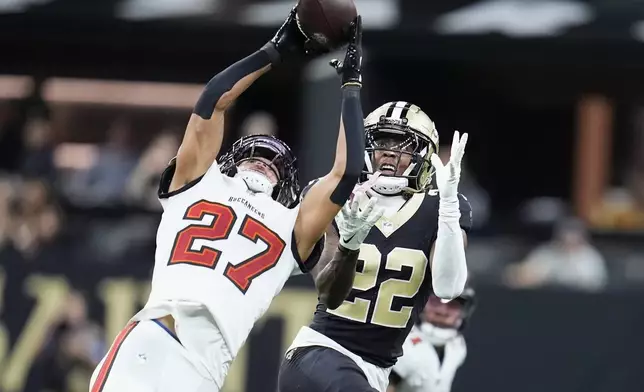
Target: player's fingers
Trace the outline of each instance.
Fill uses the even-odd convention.
[[[437,154],[433,153],[430,158],[431,163],[437,170],[442,169],[444,165],[443,164],[441,160]]]
[[[460,154],[461,159],[464,154],[464,151],[467,144],[468,138],[468,133],[464,133],[460,140],[460,144],[459,148]]]
[[[459,143],[458,144],[458,148],[454,156],[453,157],[454,162],[460,167],[461,162],[464,155],[465,147],[467,143],[468,138],[468,134],[466,132],[460,139]]]
[[[357,218],[359,207],[358,197],[354,197],[354,198],[351,203],[350,210],[350,216],[349,218],[353,220]]]
[[[353,37],[355,45],[360,46],[362,43],[362,20],[361,15],[358,15],[355,20],[355,26],[354,37]]]
[[[383,216],[384,212],[384,208],[378,208],[373,211],[369,217],[367,223],[371,226],[375,225],[379,219]]]
[[[349,219],[350,215],[351,208],[352,199],[346,202],[345,204],[340,211],[340,214],[343,219]]]
[[[376,204],[377,200],[375,197],[372,197],[360,215],[361,220],[367,220],[369,216],[372,212]]]
[[[451,145],[451,153],[450,158],[451,158],[456,156],[458,151],[460,138],[460,134],[459,131],[454,131],[452,144]]]
[[[348,216],[350,213],[352,200],[348,200],[350,201],[347,201],[340,211],[343,216],[348,217]]]

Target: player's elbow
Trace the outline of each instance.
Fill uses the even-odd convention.
[[[438,289],[434,288],[434,294],[439,298],[445,300],[452,300],[459,297],[462,292],[462,290],[459,291],[455,290],[446,290]]]
[[[321,303],[325,305],[329,310],[334,310],[341,306],[344,301],[349,294],[351,290],[353,279],[348,283],[344,282],[345,279],[341,279],[331,282],[324,279],[316,280],[316,288],[318,292],[318,296]]]
[[[461,282],[456,281],[448,282],[439,282],[433,281],[433,290],[435,295],[440,298],[446,300],[452,300],[459,297],[465,289],[465,281]]]
[[[340,298],[340,296],[335,296],[331,295],[328,293],[321,293],[319,297],[320,297],[320,301],[325,305],[327,309],[334,310],[338,308],[343,303],[344,299],[345,298]]]

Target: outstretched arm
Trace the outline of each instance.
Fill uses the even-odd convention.
[[[169,190],[173,191],[182,187],[186,184],[204,174],[214,162],[220,150],[223,138],[224,122],[224,115],[226,111],[246,89],[287,55],[298,51],[305,52],[304,46],[306,39],[298,29],[296,21],[296,9],[294,8],[276,34],[264,47],[247,57],[230,66],[218,74],[209,81],[196,104],[186,129],[183,140],[176,157],[176,167]]]
[[[444,166],[436,154],[432,154],[431,161],[436,170],[436,178],[439,195],[438,227],[435,241],[432,247],[430,257],[432,276],[432,284],[435,295],[443,299],[450,300],[460,296],[466,284],[468,274],[465,254],[466,238],[466,232],[471,226],[471,206],[465,197],[457,192],[460,175],[460,167],[468,135],[464,133],[463,138],[459,138],[459,133],[455,131],[451,152],[450,161]]]
[[[195,107],[186,129],[183,140],[176,157],[176,169],[169,190],[173,191],[182,187],[186,184],[204,174],[212,164],[219,153],[223,139],[224,121],[224,115],[229,106],[256,80],[270,69],[271,63],[267,50],[263,48],[242,60],[232,65],[222,72],[213,77],[206,86]]]
[[[351,39],[344,62],[331,62],[342,76],[342,112],[334,165],[329,173],[314,184],[303,199],[295,225],[294,232],[299,255],[302,260],[307,260],[314,246],[323,235],[333,219],[350,196],[361,174],[363,167],[363,156],[365,147],[363,117],[360,97],[361,83],[361,65],[362,61],[361,44],[361,23],[359,15],[352,25]]]

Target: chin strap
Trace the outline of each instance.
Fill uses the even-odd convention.
[[[263,174],[256,171],[250,170],[238,170],[234,177],[239,178],[244,180],[250,190],[257,193],[263,193],[271,196],[273,192],[274,186],[270,181],[267,176]]]
[[[429,342],[433,345],[438,346],[443,346],[453,339],[458,336],[458,332],[456,329],[448,328],[441,328],[427,322],[423,322],[420,326],[420,329],[427,338]]]
[[[380,194],[390,196],[399,194],[406,190],[408,186],[408,179],[406,178],[397,177],[379,176],[373,183],[371,187],[374,191]],[[376,175],[369,175],[370,180]]]

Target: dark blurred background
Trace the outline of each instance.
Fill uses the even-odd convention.
[[[449,146],[453,130],[470,133],[461,188],[473,206],[475,227],[467,250],[472,279],[480,295],[479,307],[466,333],[469,357],[456,380],[454,391],[644,392],[644,55],[644,2],[629,0],[356,0],[363,19],[366,70],[363,103],[365,114],[387,101],[406,100],[420,105],[436,123],[443,142]],[[224,67],[259,48],[271,36],[295,2],[264,0],[0,0],[0,392],[87,391],[89,375],[119,330],[146,300],[160,210],[155,191],[160,173],[175,154],[192,107],[204,84]],[[289,64],[272,71],[244,94],[228,115],[226,145],[245,133],[270,133],[286,140],[298,154],[303,184],[326,171],[332,161],[339,116],[339,82],[327,64],[331,56],[308,63]],[[308,276],[291,281],[256,328],[228,376],[225,392],[273,392],[280,357],[300,326],[309,321],[316,299]]]

